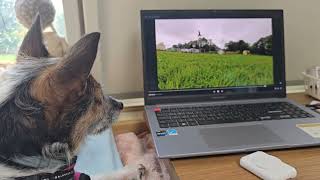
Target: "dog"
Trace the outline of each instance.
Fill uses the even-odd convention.
[[[91,177],[81,174],[75,173],[73,169],[75,158],[87,135],[99,134],[111,126],[118,116],[124,105],[111,97],[104,96],[100,85],[93,77],[90,72],[95,60],[101,33],[92,33],[85,36],[72,46],[63,57],[51,57],[43,43],[40,17],[38,14],[22,43],[17,56],[17,63],[13,65],[0,74],[0,121],[1,125],[0,134],[0,179],[49,179],[74,179],[76,175],[82,179],[104,180],[111,179],[142,179],[146,168],[140,164],[128,166],[110,175],[102,175]]]

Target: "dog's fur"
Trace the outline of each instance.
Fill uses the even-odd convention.
[[[90,74],[96,56],[100,34],[92,33],[82,38],[61,58],[49,57],[49,53],[42,41],[42,33],[39,15],[23,41],[17,57],[17,64],[10,67],[0,74],[0,156],[8,161],[0,162],[0,179],[12,179],[42,173],[52,173],[69,162],[72,157],[76,156],[78,151],[86,136],[90,134],[98,134],[108,128],[117,117],[123,105],[110,97],[104,96],[100,86]],[[141,178],[143,168],[137,164],[130,167],[126,167],[115,175],[91,177],[93,179],[124,179]],[[23,166],[19,167],[8,163],[9,161]]]

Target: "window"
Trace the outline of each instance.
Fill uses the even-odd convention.
[[[27,29],[17,21],[15,13],[15,0],[0,0],[0,68],[8,65],[9,64],[15,63],[16,55],[17,52],[22,40],[26,33]],[[64,14],[63,9],[62,0],[53,0],[52,2],[54,7],[56,11],[55,18],[53,25],[59,36],[65,36],[65,29]]]
[[[64,14],[62,0],[53,0],[52,2],[55,8],[56,12],[55,19],[54,23],[53,23],[59,36],[65,37],[65,25]]]

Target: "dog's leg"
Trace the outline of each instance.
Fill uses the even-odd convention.
[[[146,169],[142,164],[137,164],[139,165],[130,165],[126,166],[122,169],[110,175],[104,175],[91,177],[92,180],[143,180],[145,179]]]

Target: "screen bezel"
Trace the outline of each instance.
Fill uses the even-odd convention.
[[[284,43],[283,10],[141,10],[141,29],[143,57],[144,83],[144,97],[146,105],[189,102],[195,102],[224,100],[266,98],[270,98],[274,97],[281,98],[286,97],[285,68]],[[155,19],[198,19],[201,18],[272,18],[273,50],[273,68],[276,75],[274,78],[274,84],[277,88],[276,91],[273,87],[269,89],[265,89],[253,87],[248,87],[240,88],[233,93],[227,93],[215,94],[210,91],[217,88],[211,88],[200,90],[195,89],[173,90],[158,90],[158,85],[155,81],[157,74],[156,60],[155,25]]]

